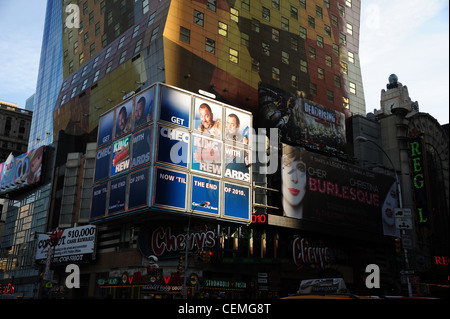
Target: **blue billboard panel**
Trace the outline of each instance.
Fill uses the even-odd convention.
[[[223,217],[230,218],[234,218],[248,220],[250,219],[250,191],[249,187],[240,186],[233,184],[228,183],[224,183],[224,212]]]
[[[165,87],[166,86],[161,86],[160,120],[184,127],[189,128],[190,115],[191,105],[191,95],[184,93],[180,91]]]
[[[185,210],[186,208],[187,180],[187,174],[157,167],[154,179],[155,179],[155,186],[153,200],[153,205],[157,205]]]
[[[246,182],[250,182],[250,170],[249,151],[245,149],[231,146],[232,145],[225,145],[225,168],[224,177],[241,181]]]
[[[180,166],[185,168],[187,167],[189,147],[190,133],[182,129],[175,129],[163,126],[159,126],[158,131],[159,139],[158,137],[157,161],[171,164]]]
[[[110,145],[104,148],[97,151],[95,167],[94,182],[102,181],[101,180],[106,178],[109,177],[110,159],[112,146]]]
[[[132,145],[132,162],[131,167],[133,168],[149,163],[150,161],[152,149],[152,127],[146,128],[140,131],[133,134]]]
[[[116,114],[115,135],[115,139],[126,134],[131,133],[132,128],[133,112],[133,104],[135,100],[131,99],[120,105],[115,109]]]
[[[93,219],[100,218],[105,216],[106,212],[107,195],[108,191],[107,183],[96,186],[94,187],[93,188],[91,205],[91,209],[90,218]]]
[[[113,144],[112,151],[110,176],[112,177],[118,174],[127,172],[129,170],[131,163],[130,149],[131,139],[131,135],[130,135],[114,142]]]
[[[148,206],[149,200],[149,182],[150,176],[148,167],[143,169],[136,171],[130,174],[129,185],[129,189],[128,210],[130,210]]]
[[[126,194],[127,188],[127,179],[128,181],[127,175],[110,181],[110,192],[108,208],[108,215],[110,215],[125,211]]]
[[[220,184],[218,180],[209,179],[196,176],[192,176],[192,189],[191,210],[195,210],[195,212],[202,212],[212,214],[219,215],[219,204]]]
[[[134,129],[137,129],[153,120],[153,115],[155,95],[155,88],[151,86],[151,88],[139,94],[135,98],[134,123]]]
[[[204,134],[208,134],[212,135],[217,138],[222,138],[222,106],[213,102],[203,99],[195,98],[194,109],[195,114],[194,125],[194,129]]]
[[[97,147],[100,147],[112,141],[113,140],[113,136],[114,120],[115,113],[116,112],[112,111],[100,117],[99,121],[98,132]]]
[[[250,131],[251,125],[251,115],[241,112],[235,110],[230,108],[226,108],[225,127],[225,140],[230,141],[241,143],[249,146]]]
[[[217,140],[203,137],[205,136],[193,134],[192,153],[191,169],[205,173],[209,173],[217,176],[221,176],[222,170],[222,141]]]

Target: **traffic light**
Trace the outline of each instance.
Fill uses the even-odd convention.
[[[402,238],[395,238],[395,250],[397,255],[401,255],[402,254],[401,239]]]

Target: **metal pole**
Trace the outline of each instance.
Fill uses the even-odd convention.
[[[399,208],[403,208],[402,192],[399,177],[396,170],[394,165],[391,159],[382,147],[375,142],[366,138],[362,136],[357,136],[354,140],[361,142],[370,142],[376,146],[377,148],[381,150],[388,160],[393,169],[395,176],[397,187],[397,193],[399,201]],[[410,298],[412,295],[412,289],[411,284],[409,279],[409,275],[406,275],[408,288],[408,294]],[[409,264],[408,255],[407,249],[404,248],[405,262],[407,268],[409,268]],[[401,232],[402,238],[404,234],[405,236],[405,230],[402,230]]]

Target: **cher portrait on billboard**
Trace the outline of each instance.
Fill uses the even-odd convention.
[[[301,153],[300,149],[292,147],[283,148],[282,165],[282,192],[284,216],[301,219],[303,216],[303,205],[306,189],[307,181],[306,170],[306,166],[301,157]]]

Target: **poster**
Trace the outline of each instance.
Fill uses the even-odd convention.
[[[218,180],[209,179],[197,176],[192,176],[192,191],[191,210],[197,212],[202,212],[217,215],[219,214],[219,204],[220,184]]]
[[[131,135],[130,135],[114,142],[112,147],[112,151],[110,177],[112,177],[118,174],[127,172],[130,168],[131,164],[130,148],[131,144]]]
[[[222,106],[211,101],[199,98],[195,98],[194,111],[195,112],[194,129],[200,132],[204,135],[208,135],[212,136],[216,138],[222,138],[222,127],[223,123],[222,116]]]
[[[128,177],[124,176],[110,181],[110,191],[108,209],[108,215],[110,215],[125,211],[126,194]]]
[[[109,145],[102,149],[98,150],[97,149],[95,167],[94,182],[97,182],[109,177],[110,165],[110,161],[111,155],[112,145]]]
[[[149,182],[150,180],[149,167],[136,171],[130,174],[129,181],[128,210],[130,210],[142,207],[148,206],[149,198]]]
[[[155,174],[155,185],[153,203],[155,205],[165,206],[185,210],[186,208],[187,182],[187,174],[185,173],[169,170],[163,168],[157,167]]]
[[[105,183],[94,187],[92,193],[91,210],[90,217],[91,219],[95,219],[100,218],[105,216],[106,212],[107,195],[108,191],[108,185],[109,184]]]
[[[97,147],[100,147],[112,141],[113,139],[113,131],[114,125],[115,113],[116,112],[112,111],[106,114],[102,115],[99,119],[98,132]]]
[[[224,183],[224,210],[223,217],[228,218],[234,218],[248,220],[250,219],[250,191],[249,187],[240,186],[235,184],[228,183]]]
[[[197,134],[193,134],[192,152],[191,167],[192,169],[200,172],[207,173],[219,176],[222,174],[222,142],[218,140],[207,138]]]
[[[134,130],[139,129],[139,128],[153,120],[153,115],[155,96],[154,97],[155,88],[151,87],[150,89],[143,91],[145,92],[140,93],[134,98],[135,102],[135,106],[133,118],[133,126]]]
[[[250,182],[250,167],[249,150],[242,148],[234,147],[230,145],[225,145],[225,168],[224,177],[241,181],[246,182]]]
[[[158,137],[157,161],[174,165],[180,166],[186,168],[187,166],[190,141],[190,133],[180,128],[172,128],[165,126],[159,126],[158,131],[159,139]]]
[[[160,86],[161,92],[160,115],[160,119],[167,122],[187,128],[189,128],[190,115],[191,105],[191,95],[174,89],[163,86]]]
[[[392,191],[394,178],[373,172],[354,165],[339,161],[335,158],[312,153],[300,148],[283,144],[282,167],[282,203],[284,216],[293,218],[315,220],[320,223],[324,223],[374,232],[380,234],[382,230],[382,210],[397,205],[396,193]]]
[[[152,146],[151,148],[152,142],[152,131],[153,133],[152,127],[149,127],[137,132],[133,134],[132,143],[132,157],[131,168],[135,168],[142,165],[149,163],[151,158]]]
[[[115,117],[116,121],[115,128],[115,138],[118,138],[126,134],[131,133],[132,129],[133,113],[133,99],[131,99],[118,106],[115,110],[116,115]]]
[[[228,141],[240,143],[247,145],[249,145],[250,132],[251,124],[251,115],[241,112],[235,110],[230,108],[226,108],[225,131],[225,140]]]

